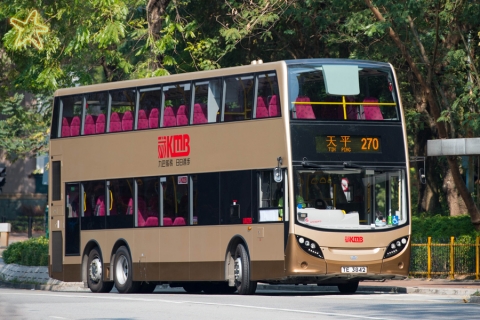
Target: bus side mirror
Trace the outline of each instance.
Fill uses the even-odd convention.
[[[277,159],[277,167],[275,167],[273,171],[274,180],[277,184],[278,183],[282,182],[283,179],[282,170],[280,166],[282,165],[282,159],[283,158],[279,157]]]

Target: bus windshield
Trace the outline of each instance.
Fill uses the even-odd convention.
[[[342,230],[347,229],[378,229],[391,228],[408,223],[405,170],[385,170],[381,171],[357,168],[313,169],[297,168],[295,174],[295,197],[296,219],[299,224],[315,228],[321,228]]]
[[[360,64],[305,64],[289,66],[289,90],[290,112],[292,119],[305,120],[329,120],[370,121],[374,120],[381,121],[400,121],[398,105],[393,76],[391,70],[384,66],[366,65]]]

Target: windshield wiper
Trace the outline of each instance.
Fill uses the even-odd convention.
[[[306,157],[304,157],[301,163],[304,168],[312,168],[325,169],[323,170],[330,169],[337,169],[340,167],[336,166],[324,165],[320,165],[308,162]]]
[[[365,169],[365,167],[351,162],[343,162],[343,166],[344,168],[359,169]]]

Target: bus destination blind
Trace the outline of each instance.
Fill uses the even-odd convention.
[[[381,153],[381,138],[377,136],[366,136],[344,135],[322,135],[315,137],[316,145],[316,152],[319,153]]]

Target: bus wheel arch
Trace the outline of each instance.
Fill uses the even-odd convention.
[[[81,270],[82,274],[82,282],[87,283],[88,275],[88,271],[87,273],[88,267],[88,258],[90,253],[92,249],[97,248],[98,248],[99,251],[103,262],[103,255],[100,246],[95,240],[90,240],[86,245],[83,251],[82,258]]]
[[[112,272],[114,280],[115,285],[119,293],[135,293],[140,291],[141,282],[133,281],[133,261],[131,256],[130,249],[126,246],[121,245],[115,252],[113,264],[113,268]]]
[[[229,286],[234,286],[234,256],[236,248],[240,242],[244,244],[247,249],[248,247],[245,240],[243,236],[239,235],[235,235],[230,241],[228,245],[227,246],[225,256],[225,264],[224,268],[225,272],[225,280],[227,280],[229,284]]]
[[[250,255],[247,244],[245,240],[242,236],[238,235],[232,238],[227,248],[225,263],[225,269],[226,279],[228,280],[229,286],[235,286],[239,294],[246,295],[254,294],[257,286],[256,281],[250,281],[251,269]]]
[[[94,245],[95,242],[91,242],[93,243],[89,246],[89,251],[85,250],[85,253],[88,252],[87,262],[84,268],[84,272],[86,273],[86,281],[91,291],[95,293],[105,293],[110,292],[113,287],[113,282],[104,280],[105,276],[103,258],[100,247],[98,245]]]
[[[110,280],[114,281],[114,266],[115,256],[118,249],[123,246],[126,247],[131,258],[131,251],[129,246],[126,240],[122,238],[121,238],[117,240],[112,248],[112,250],[110,256],[111,256],[110,261],[110,271],[111,271],[109,275],[110,276]]]

